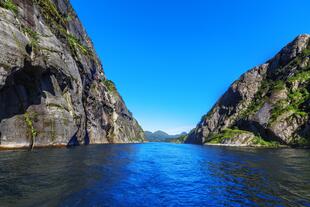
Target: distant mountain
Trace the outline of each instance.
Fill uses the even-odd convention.
[[[186,131],[180,134],[173,135],[169,135],[169,134],[163,131],[159,130],[154,132],[146,131],[144,132],[146,139],[151,142],[169,142],[173,139],[175,139],[183,135],[187,135]]]

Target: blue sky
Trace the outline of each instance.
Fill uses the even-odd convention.
[[[203,114],[207,113],[219,97],[224,93],[231,83],[239,77],[242,73],[256,65],[263,63],[299,34],[304,33],[310,33],[309,0],[183,0],[88,0],[71,0],[74,7],[95,45],[96,50],[101,59],[107,77],[115,82],[118,89],[130,110],[145,130],[153,131],[160,129],[172,133],[176,133],[189,130],[197,124]]]

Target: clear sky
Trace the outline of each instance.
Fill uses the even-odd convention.
[[[304,33],[310,33],[310,0],[304,0],[140,0],[71,0],[74,7],[95,45],[96,50],[102,61],[107,77],[115,82],[118,89],[130,110],[145,130],[153,131],[160,129],[172,134],[189,130],[197,124],[203,114],[207,112],[233,81],[237,79],[242,73],[256,65],[263,63],[299,34]]]

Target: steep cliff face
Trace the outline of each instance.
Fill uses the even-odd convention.
[[[121,97],[118,93],[112,81],[107,79],[91,42],[68,0],[0,0],[0,132],[0,147],[14,147],[58,145],[72,145],[102,143],[113,143],[142,142],[144,138],[143,131],[126,107]]]
[[[241,76],[240,79],[233,83],[227,91],[219,100],[206,116],[205,115],[195,129],[191,132],[187,138],[186,143],[204,144],[205,143],[216,143],[238,145],[266,145],[278,143],[295,146],[310,145],[310,121],[309,117],[310,107],[310,52],[309,35],[300,35],[292,42],[280,51],[274,58],[263,64],[250,70]]]

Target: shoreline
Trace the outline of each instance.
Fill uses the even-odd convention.
[[[231,144],[210,143],[206,143],[201,145],[202,146],[208,146],[227,147],[242,148],[263,149],[310,149],[310,146],[301,146],[297,147],[286,145],[280,145],[275,147],[269,146],[251,145],[239,144],[241,145]],[[131,142],[127,143],[96,143],[85,145],[83,145],[69,146],[65,144],[49,145],[45,145],[35,146],[32,150],[41,149],[64,148],[69,148],[82,146],[97,145],[115,145],[134,144],[138,144],[151,143],[153,142]],[[5,145],[1,146],[0,144],[0,152],[3,151],[29,151],[29,146],[21,145],[20,146],[16,145]],[[172,144],[186,144],[184,143],[170,143]],[[170,142],[162,142],[164,143],[168,143]],[[159,142],[155,142],[153,143],[158,143]]]
[[[0,151],[10,151],[21,150],[21,151],[25,150],[29,150],[31,148],[28,146],[13,146],[3,145],[5,146],[0,146]],[[46,145],[36,146],[32,149],[34,150],[36,149],[53,148],[65,148],[68,146],[66,145],[59,144],[57,145]]]
[[[40,149],[57,148],[70,148],[83,146],[96,145],[110,145],[108,144],[115,145],[132,144],[138,144],[149,143],[147,142],[130,142],[126,143],[96,143],[84,145],[85,144],[69,146],[66,144],[47,145],[42,145],[34,146],[33,150]],[[25,150],[29,150],[30,147],[27,145],[0,145],[0,151],[17,151],[21,150],[21,151]]]
[[[310,147],[310,146],[295,146],[283,145],[279,145],[274,147],[270,146],[254,145],[248,145],[242,144],[238,145],[234,144],[230,144],[212,143],[206,143],[202,145],[205,146],[211,146],[228,147],[244,148],[263,149],[309,149]]]

